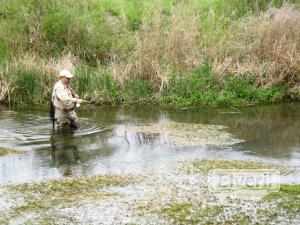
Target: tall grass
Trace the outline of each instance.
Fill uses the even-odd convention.
[[[198,21],[199,12],[193,8],[189,8],[188,5],[179,4],[169,10],[170,16],[165,16],[162,10],[158,9],[154,16],[154,18],[150,20],[144,19],[139,30],[135,32],[133,39],[133,47],[130,54],[128,54],[121,62],[116,55],[116,60],[112,60],[110,67],[116,80],[121,84],[128,78],[135,78],[139,79],[150,80],[156,83],[156,88],[161,91],[173,70],[184,72],[192,71],[201,66],[203,60],[203,56],[200,52],[198,44],[199,31],[198,30]],[[126,55],[126,51],[121,54]]]
[[[225,55],[218,49],[213,49],[212,53],[217,59],[215,62],[216,70],[220,72],[230,73],[238,75],[242,75],[247,73],[251,73],[257,75],[257,81],[262,84],[271,85],[275,83],[295,83],[298,79],[297,74],[300,73],[300,23],[300,12],[297,8],[286,5],[279,9],[272,8],[256,16],[251,16],[243,19],[237,24],[233,24],[230,28],[230,32],[234,32],[234,36],[232,36],[229,42],[224,42],[221,44],[226,53]]]
[[[299,64],[300,56],[300,15],[299,6],[280,0],[234,0],[230,1],[220,0],[197,0],[185,1],[165,0],[154,2],[143,0],[106,0],[102,1],[90,0],[84,1],[66,0],[2,0],[0,11],[0,100],[18,104],[44,104],[48,99],[58,71],[63,68],[68,68],[77,73],[73,83],[81,96],[98,104],[140,103],[183,104],[232,104],[239,101],[277,101],[289,97],[300,98]]]

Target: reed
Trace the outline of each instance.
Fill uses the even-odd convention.
[[[41,0],[20,1],[14,0],[2,0],[0,14],[0,101],[17,105],[36,104],[45,104],[48,100],[58,71],[63,68],[68,68],[77,75],[72,82],[82,97],[97,104],[146,103],[175,104],[233,104],[240,101],[277,101],[289,98],[298,99],[300,95],[299,66],[300,21],[299,4],[291,4],[295,1],[272,0],[250,1],[201,0],[183,1],[164,0],[158,2],[117,0],[109,1]]]

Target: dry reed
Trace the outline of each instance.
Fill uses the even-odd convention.
[[[226,51],[212,51],[214,55],[214,70],[221,74],[233,74],[237,75],[254,74],[259,85],[271,86],[279,83],[293,85],[299,83],[300,67],[300,11],[291,5],[286,5],[279,9],[271,8],[257,16],[253,16],[246,18],[231,26],[231,32],[235,34],[230,41],[225,42],[220,46]]]
[[[140,29],[136,32],[133,45],[135,46],[131,55],[124,61],[112,61],[110,67],[115,78],[122,85],[123,81],[131,77],[156,81],[161,92],[170,75],[174,70],[179,71],[190,71],[201,66],[203,58],[199,51],[198,38],[199,31],[197,21],[199,17],[196,10],[185,5],[178,5],[171,10],[172,18],[165,18],[161,11],[158,11],[154,17],[153,21],[150,21],[144,18]]]

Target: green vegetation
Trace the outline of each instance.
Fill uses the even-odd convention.
[[[160,214],[168,218],[172,223],[181,224],[190,224],[188,225],[197,224],[236,224],[238,220],[240,224],[266,224],[280,222],[288,223],[288,220],[295,221],[300,212],[300,184],[292,185],[282,184],[279,191],[271,193],[266,196],[260,201],[255,202],[255,208],[258,210],[254,213],[250,213],[242,209],[242,207],[236,207],[237,205],[241,205],[245,202],[232,199],[229,203],[223,205],[222,203],[215,201],[210,201],[209,205],[195,202],[194,198],[186,202],[174,202],[162,207],[159,211]]]
[[[21,154],[25,152],[20,150],[7,148],[0,147],[0,157],[5,155],[13,153],[11,154]]]
[[[187,162],[183,161],[185,167],[188,173],[200,173],[207,174],[210,170],[217,169],[269,169],[277,169],[282,173],[288,173],[287,169],[281,167],[277,165],[271,164],[252,161],[232,160],[218,160],[200,159],[196,159],[198,160],[187,161]]]
[[[66,179],[53,180],[37,183],[25,183],[25,184],[6,186],[15,199],[21,198],[23,199],[22,203],[15,206],[8,215],[0,219],[10,219],[22,216],[23,213],[29,212],[42,213],[41,215],[49,210],[53,210],[53,207],[61,205],[65,206],[77,203],[82,200],[93,199],[93,200],[116,195],[117,193],[108,192],[103,190],[104,187],[109,186],[118,186],[126,185],[134,181],[134,178],[129,176],[111,176],[108,175],[104,176],[82,177],[78,178]]]
[[[214,222],[216,222],[216,216],[222,212],[224,207],[220,206],[212,206],[202,207],[201,204],[196,206],[191,205],[193,204],[187,203],[172,203],[169,207],[163,208],[161,209],[161,213],[166,215],[171,219],[178,224],[200,224],[198,223],[205,224],[210,224]]]
[[[134,126],[126,126],[125,128],[126,132],[132,132],[138,134],[146,134],[154,137],[160,134],[163,138],[159,139],[159,145],[163,144],[169,146],[175,147],[200,146],[228,146],[243,142],[243,140],[238,139],[233,136],[225,131],[223,126],[211,125],[204,124],[182,123],[167,123],[163,124],[149,124]],[[152,141],[154,144],[157,140],[153,139]],[[216,136],[218,137],[216,141]]]
[[[280,213],[284,212],[288,214],[289,216],[294,215],[299,215],[300,211],[300,184],[294,185],[281,184],[279,192],[277,192],[271,193],[266,196],[265,195],[264,201],[270,202],[274,202],[275,205],[272,210],[270,210],[266,212],[269,217],[274,218],[280,216]]]
[[[243,0],[228,1],[224,0],[197,0],[185,1],[165,0],[157,2],[132,0],[77,1],[73,0],[30,1],[2,0],[0,12],[0,84],[1,90],[0,101],[16,105],[36,104],[40,105],[47,104],[56,75],[61,68],[68,68],[75,71],[77,76],[72,82],[80,95],[96,104],[131,104],[196,105],[241,104],[251,102],[275,102],[290,99],[299,99],[299,50],[300,14],[298,1],[268,0],[253,1]]]
[[[3,51],[5,51],[4,47],[4,43],[2,39],[0,37],[0,63],[1,63],[4,57],[5,52]]]

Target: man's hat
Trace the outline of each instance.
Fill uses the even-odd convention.
[[[63,69],[59,72],[59,76],[57,77],[64,77],[71,78],[75,75],[73,74],[69,71],[70,70],[65,69]]]

